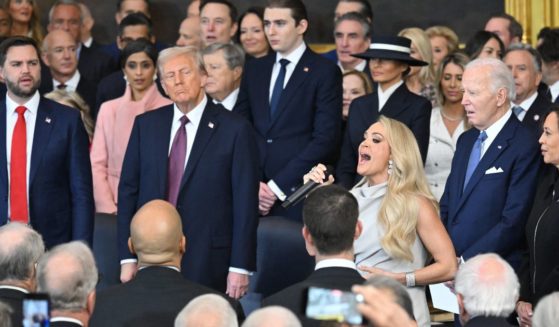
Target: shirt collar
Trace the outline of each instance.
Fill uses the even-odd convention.
[[[517,106],[521,107],[524,111],[527,111],[532,105],[536,99],[538,94],[538,92],[536,91],[529,97],[519,104],[516,104],[512,103],[512,107]]]
[[[352,269],[357,270],[355,262],[354,262],[350,260],[338,258],[331,258],[333,259],[328,259],[322,260],[316,263],[315,268],[315,270],[332,267],[339,267]]]
[[[50,322],[69,322],[73,323],[78,324],[81,326],[84,326],[84,324],[80,321],[74,318],[66,317],[54,317],[50,319]]]
[[[505,114],[489,127],[485,130],[485,131],[487,135],[487,139],[493,140],[498,134],[502,129],[512,114],[512,110],[509,109]]]
[[[363,60],[359,63],[352,69],[345,70],[342,65],[340,61],[338,59],[338,63],[337,63],[342,72],[343,73],[350,72],[348,71],[354,70],[362,72],[364,72],[367,66],[367,60]]]
[[[290,67],[295,67],[303,55],[306,49],[306,45],[303,41],[298,47],[289,54],[284,56],[283,56],[278,53],[276,53],[276,63],[279,63],[280,59],[286,59],[290,61],[291,62],[289,63],[294,65]]]
[[[152,267],[161,267],[174,270],[178,272],[180,272],[180,269],[178,267],[172,266],[161,266],[151,265],[147,265],[145,266],[141,266],[137,269],[140,270],[141,270]]]
[[[557,80],[554,84],[549,86],[549,90],[551,94],[552,98],[551,102],[552,101],[554,101],[559,95],[559,80]]]
[[[7,285],[0,285],[0,289],[7,289],[16,290],[24,293],[27,294],[29,293],[29,291],[23,288],[15,286]]]
[[[214,99],[214,103],[220,103],[227,109],[231,111],[234,107],[237,101],[237,100],[240,90],[239,88],[238,88],[234,90],[222,101],[218,101]]]
[[[65,84],[70,90],[76,90],[80,80],[81,76],[78,70],[76,70],[74,74],[69,80],[64,83],[62,83],[58,81],[53,78],[53,85],[55,89],[61,84]]]
[[[93,40],[94,39],[90,36],[84,43],[83,41],[83,45],[88,48],[90,48],[92,44]]]
[[[382,89],[380,85],[380,83],[377,88],[379,96],[380,97],[388,98],[394,93],[397,88],[401,86],[404,82],[402,79],[395,84],[391,86],[387,89],[384,92]]]
[[[196,126],[198,126],[201,120],[201,118],[207,103],[207,98],[205,94],[204,95],[202,101],[189,112],[186,115],[187,119],[188,117],[189,122]],[[185,115],[178,107],[175,102],[174,107],[174,114],[173,121],[179,120],[181,117]]]
[[[26,108],[31,114],[36,115],[38,108],[40,100],[40,95],[38,91],[34,92],[36,93],[25,103],[21,105],[26,107]],[[11,99],[11,98],[8,93],[6,96],[6,107],[9,113],[10,112],[15,112],[16,108],[20,105]]]

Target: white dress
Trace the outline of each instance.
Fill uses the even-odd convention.
[[[418,235],[412,247],[412,251],[414,258],[413,262],[393,258],[383,249],[380,242],[384,232],[377,220],[378,211],[387,189],[387,183],[372,186],[363,185],[350,190],[357,200],[359,205],[359,220],[361,221],[363,228],[361,235],[354,243],[355,259],[357,266],[363,265],[367,266],[371,266],[395,273],[415,271],[424,267],[427,260],[428,254]],[[429,311],[426,299],[424,286],[416,286],[407,290],[412,300],[415,318],[419,326],[426,327],[430,326],[430,320]]]

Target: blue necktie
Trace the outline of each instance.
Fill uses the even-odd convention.
[[[514,106],[512,109],[514,114],[515,114],[519,121],[520,119],[521,121],[520,116],[524,111],[522,107],[518,106]]]
[[[291,62],[286,59],[282,59],[278,62],[280,62],[281,67],[273,88],[272,94],[270,102],[270,109],[271,117],[274,117],[277,109],[283,88],[286,72],[286,66]]]
[[[486,132],[482,131],[479,135],[473,147],[469,158],[464,184],[464,190],[467,185],[481,158],[482,147],[483,143],[487,138]]]

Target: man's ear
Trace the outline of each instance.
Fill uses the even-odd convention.
[[[86,310],[89,314],[90,315],[93,313],[95,305],[96,297],[96,292],[94,289],[92,292],[88,294],[86,302]]]
[[[306,31],[308,28],[308,21],[305,19],[301,19],[297,25],[296,24],[296,29],[299,35],[303,35]]]
[[[362,223],[358,218],[356,225],[354,237],[354,240],[357,240],[361,234],[363,229]]]
[[[233,22],[232,26],[231,27],[231,31],[230,36],[232,39],[235,35],[238,29],[238,26],[236,22]]]
[[[315,256],[317,253],[312,237],[307,227],[305,226],[303,226],[302,231],[302,235],[305,241],[305,245],[306,249],[310,256]]]
[[[128,248],[132,254],[136,254],[133,244],[130,237],[129,239],[128,237]]]

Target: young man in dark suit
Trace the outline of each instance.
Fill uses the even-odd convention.
[[[249,118],[255,128],[260,152],[260,166],[264,174],[260,180],[259,201],[259,210],[261,215],[278,215],[300,220],[300,205],[286,211],[279,205],[301,185],[303,175],[318,163],[333,163],[340,142],[342,95],[342,85],[341,72],[335,64],[310,50],[304,42],[304,34],[308,27],[307,13],[304,4],[299,0],[270,0],[264,12],[265,32],[272,49],[276,52],[252,61],[246,65],[237,107],[235,111]]]
[[[304,307],[306,291],[311,286],[316,287],[349,291],[353,285],[364,283],[363,279],[357,270],[354,262],[353,243],[359,236],[362,230],[361,224],[358,220],[358,205],[356,199],[347,191],[338,185],[329,185],[317,189],[310,193],[304,204],[303,211],[304,226],[302,232],[309,255],[314,256],[316,261],[315,271],[305,280],[289,287],[265,299],[263,305],[279,305],[289,309],[300,317],[304,318]]]
[[[127,240],[130,235],[130,222],[137,209],[149,201],[156,199],[166,199],[175,205],[183,221],[183,230],[190,244],[182,261],[182,273],[187,278],[237,298],[245,294],[248,287],[248,273],[256,269],[256,239],[259,171],[257,149],[252,128],[246,120],[209,100],[204,91],[207,76],[199,50],[192,47],[173,47],[161,52],[158,59],[158,69],[165,91],[175,103],[136,117],[124,159],[118,194],[118,235],[121,264],[121,280],[126,281],[131,279],[136,269],[132,254],[127,247]]]
[[[144,205],[135,215],[131,223],[128,245],[131,252],[137,254],[139,271],[135,277],[129,282],[106,289],[98,293],[95,309],[89,326],[171,326],[177,315],[185,305],[198,296],[205,294],[218,294],[213,290],[185,279],[181,273],[181,260],[189,244],[183,233],[181,218],[172,204],[162,200],[153,200]],[[242,321],[244,315],[238,301],[228,298],[228,305],[233,306]]]
[[[0,74],[5,81],[8,90],[4,100],[0,100],[0,147],[7,150],[0,150],[0,200],[0,225],[15,221],[29,224],[42,235],[47,248],[73,240],[82,240],[91,244],[93,235],[94,210],[91,167],[89,157],[89,140],[78,111],[41,97],[37,90],[41,82],[39,51],[34,41],[26,37],[12,37],[0,44]]]

